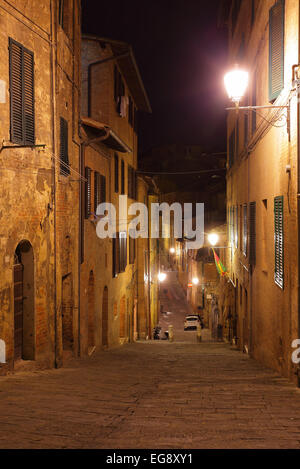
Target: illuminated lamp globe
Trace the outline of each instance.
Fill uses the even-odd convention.
[[[158,280],[161,282],[165,281],[167,276],[165,273],[162,272],[158,274]]]
[[[216,244],[217,244],[219,240],[219,236],[217,234],[213,233],[212,233],[208,236],[208,240],[209,242],[212,246],[216,246]]]
[[[192,280],[192,282],[194,285],[198,285],[199,283],[199,279],[196,277],[195,276]]]
[[[170,253],[173,254],[175,253],[175,248],[170,248]]]
[[[227,73],[224,78],[224,82],[226,90],[230,100],[238,104],[245,94],[249,81],[249,75],[247,71],[239,70],[237,66],[235,69]]]

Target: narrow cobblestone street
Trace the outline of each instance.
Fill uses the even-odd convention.
[[[100,352],[91,358],[72,362],[65,368],[47,371],[18,373],[16,376],[0,377],[0,448],[237,448],[300,448],[300,392],[294,386],[241,353],[231,349],[229,345],[208,343],[197,344],[158,342],[152,343],[136,343],[106,352]]]

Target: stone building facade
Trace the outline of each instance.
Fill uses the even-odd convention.
[[[138,286],[137,255],[144,241],[140,239],[134,240],[130,238],[128,228],[131,215],[127,216],[130,205],[140,198],[137,189],[137,111],[151,112],[150,104],[141,79],[131,47],[125,43],[92,36],[84,36],[82,42],[82,85],[81,108],[81,129],[83,142],[82,165],[85,181],[82,191],[82,225],[81,234],[82,256],[81,262],[80,325],[81,349],[83,353],[91,351],[97,346],[106,347],[118,345],[138,337],[143,338],[147,336],[146,325],[139,317],[138,308]],[[96,227],[99,219],[97,215],[97,205],[102,202],[111,202],[116,210],[116,238],[101,239],[97,236]],[[145,189],[146,204],[148,194],[146,184]],[[121,200],[125,200],[123,208]],[[144,269],[141,264],[142,274]]]
[[[299,264],[298,260],[299,224],[299,115],[297,95],[299,89],[297,81],[299,66],[299,2],[292,0],[269,0],[239,1],[227,2],[229,9],[228,27],[229,33],[229,63],[232,67],[236,63],[250,72],[250,82],[248,92],[241,106],[289,106],[289,108],[263,109],[255,111],[230,112],[228,116],[228,143],[227,212],[229,244],[225,261],[229,271],[230,280],[235,289],[226,296],[231,301],[228,305],[237,321],[237,342],[240,349],[291,379],[296,379],[297,368],[292,362],[292,340],[299,338]]]
[[[0,290],[0,338],[6,343],[6,364],[1,365],[1,371],[32,363],[42,366],[60,366],[63,362],[63,349],[76,350],[76,320],[78,312],[78,219],[79,207],[78,186],[80,178],[79,158],[78,103],[80,68],[80,2],[76,0],[63,2],[55,1],[35,1],[24,3],[13,0],[9,2],[0,1],[0,19],[2,25],[0,39],[1,54],[0,75],[1,102],[0,106],[1,136],[0,161],[1,178],[0,201],[0,239],[1,261]]]

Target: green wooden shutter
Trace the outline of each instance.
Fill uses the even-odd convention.
[[[283,289],[284,285],[284,237],[283,214],[283,204],[284,198],[281,196],[274,199],[274,226],[275,252],[275,277],[274,275],[275,282],[279,287]]]
[[[249,261],[252,266],[255,266],[256,262],[256,204],[257,203],[254,202],[250,203],[249,212]]]
[[[269,16],[269,101],[272,102],[278,97],[284,86],[284,18],[285,4],[284,0],[278,0],[274,6],[270,9]]]

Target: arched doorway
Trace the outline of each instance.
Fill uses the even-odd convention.
[[[102,346],[108,346],[108,289],[109,288],[105,287],[103,292],[102,307]]]
[[[21,359],[26,360],[35,360],[35,323],[34,290],[34,260],[33,249],[29,241],[25,240],[19,243],[15,251],[13,271],[14,293],[14,356],[15,360]]]
[[[91,349],[95,346],[95,298],[94,283],[95,285],[93,271],[90,271],[88,286],[88,347],[90,353]]]
[[[120,304],[120,328],[119,335],[120,339],[124,339],[126,336],[126,299],[124,295],[121,299]]]

